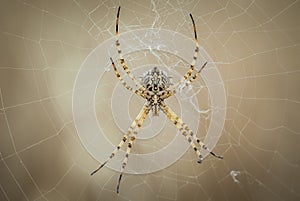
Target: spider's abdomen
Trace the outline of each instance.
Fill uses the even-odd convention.
[[[159,110],[160,101],[164,101],[159,93],[167,89],[171,84],[170,80],[166,73],[156,67],[154,67],[154,68],[146,72],[143,77],[141,81],[141,84],[146,88],[148,96],[147,100],[151,102],[151,109],[153,113],[151,113],[155,116],[159,116]]]
[[[171,83],[169,78],[164,71],[161,70],[156,67],[153,68],[145,73],[142,79],[142,84],[147,90],[156,94],[157,93],[160,91],[162,91],[169,87]]]

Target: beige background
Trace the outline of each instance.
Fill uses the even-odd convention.
[[[299,154],[300,132],[300,96],[299,92],[300,80],[300,48],[300,3],[296,0],[248,0],[158,1],[133,1],[35,0],[0,0],[0,164],[0,200],[56,200],[156,200],[160,201],[183,200],[300,200],[300,166]],[[188,14],[192,13],[196,22],[201,45],[208,53],[217,66],[223,79],[227,97],[227,115],[222,135],[214,151],[223,154],[225,159],[220,161],[209,156],[201,166],[197,165],[195,153],[191,149],[176,163],[162,171],[145,175],[126,175],[123,180],[120,195],[115,194],[118,173],[106,168],[91,178],[90,173],[99,164],[88,153],[79,140],[73,120],[72,111],[73,86],[80,66],[89,53],[102,42],[114,36],[114,24],[118,4],[122,6],[121,21],[121,32],[151,27],[169,29],[193,38],[192,28]],[[114,123],[104,124],[102,120],[105,114],[112,117],[109,98],[113,87],[118,83],[111,70],[106,75],[97,92],[97,114],[99,122],[109,139],[117,144],[122,134],[114,135],[119,130]],[[142,145],[137,145],[134,153],[149,152],[160,149],[177,130],[167,121],[161,140],[146,142]],[[126,55],[133,69],[146,61],[153,59],[149,54]],[[207,91],[203,90],[197,97],[201,106],[210,109]],[[161,55],[163,63],[170,66],[176,63],[174,55]],[[201,128],[206,130],[209,123],[209,113],[201,115]],[[138,98],[132,98],[132,119],[138,113],[134,109],[135,103],[142,103]],[[189,66],[183,60],[178,72],[183,73]],[[200,78],[195,84],[194,88],[200,87],[203,82]]]

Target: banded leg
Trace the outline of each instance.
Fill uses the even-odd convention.
[[[187,71],[185,75],[175,84],[171,87],[175,88],[190,77],[192,74],[193,73],[195,64],[198,56],[199,48],[199,44],[197,36],[196,27],[194,20],[191,14],[190,15],[192,21],[194,32],[194,37],[196,45],[195,52],[194,51],[193,61],[191,62],[189,71]]]
[[[199,50],[199,44],[197,36],[196,26],[193,18],[191,14],[190,15],[192,21],[194,33],[194,37],[196,46],[195,51],[194,53],[192,62],[191,62],[189,71],[187,71],[184,75],[178,82],[167,89],[165,91],[165,95],[166,93],[168,98],[176,93],[176,88],[183,82],[189,78],[192,74],[193,73],[196,62],[198,56]]]
[[[131,138],[128,144],[127,151],[126,149],[126,154],[122,164],[121,172],[119,176],[117,187],[117,193],[119,193],[120,181],[121,183],[122,176],[124,171],[127,164],[128,158],[131,151],[132,146],[134,141],[136,138],[138,131],[142,125],[144,121],[149,113],[149,109],[146,109],[146,110],[143,115],[143,116],[140,121],[137,125],[136,129],[135,129]]]
[[[205,62],[202,66],[193,76],[190,80],[186,82],[183,88],[188,86],[189,85],[196,79],[207,64],[207,62]],[[172,90],[165,92],[163,96],[160,98],[164,99],[168,98],[173,95],[176,94],[177,90],[175,89],[173,90]]]
[[[116,21],[116,46],[118,53],[120,61],[121,64],[124,70],[130,78],[134,81],[136,85],[139,89],[139,90],[144,91],[146,91],[146,89],[138,82],[134,76],[130,71],[125,63],[125,61],[122,54],[122,50],[121,49],[119,40],[118,27],[119,20],[120,10],[121,7],[119,5],[118,9]]]
[[[134,89],[127,84],[121,76],[118,70],[117,69],[115,64],[112,58],[110,57],[111,62],[114,70],[117,77],[121,82],[124,87],[130,91],[131,91],[136,94],[142,97],[143,98],[147,98],[144,96],[146,95],[141,92],[141,91]]]
[[[126,133],[123,137],[122,141],[119,144],[111,154],[108,159],[95,170],[91,173],[91,175],[95,174],[97,172],[103,167],[115,156],[122,146],[126,141],[128,138],[130,134],[139,122],[143,117],[148,109],[150,104],[149,103],[143,107],[141,111],[137,116]]]
[[[220,158],[218,159],[223,159],[223,156],[218,155],[213,152],[198,138],[194,134],[192,130],[188,128],[188,127],[169,107],[163,103],[163,105],[162,106],[169,112],[172,117],[172,118],[176,119],[176,122],[177,120],[179,125],[180,123],[180,127],[188,132],[191,137],[193,137],[193,140],[197,142],[201,148],[205,149],[207,151],[212,155],[215,157]],[[202,155],[200,155],[198,162],[201,163],[203,159]]]
[[[193,76],[190,80],[186,82],[184,87],[183,88],[188,86],[189,85],[196,79],[197,79],[197,78],[201,72],[207,64],[207,62],[205,62],[202,66]]]
[[[161,109],[172,122],[178,129],[181,133],[188,141],[190,145],[196,153],[198,157],[202,160],[202,154],[201,156],[200,152],[195,145],[193,141],[189,136],[187,133],[187,132],[181,125],[179,121],[179,117],[177,116],[173,116],[171,112],[170,112],[168,108],[165,104],[161,104]]]

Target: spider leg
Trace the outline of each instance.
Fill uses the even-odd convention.
[[[199,49],[199,45],[197,36],[196,27],[194,20],[191,14],[190,15],[193,25],[194,31],[194,37],[196,45],[195,52],[194,51],[193,61],[191,62],[189,71],[187,71],[185,75],[175,84],[171,87],[177,88],[176,87],[189,78],[192,74],[194,70],[194,68],[198,55]]]
[[[165,95],[166,93],[168,98],[176,93],[176,88],[183,82],[189,78],[192,74],[193,73],[196,62],[198,56],[199,50],[199,44],[197,34],[196,27],[192,14],[190,14],[191,19],[192,21],[194,32],[194,37],[196,46],[195,51],[194,53],[192,62],[191,62],[189,71],[187,71],[184,75],[178,82],[167,89],[165,91]]]
[[[118,9],[116,21],[116,46],[118,53],[120,61],[120,62],[124,70],[131,79],[132,80],[133,80],[138,88],[142,91],[146,91],[146,89],[138,82],[125,63],[125,61],[123,57],[122,52],[120,45],[119,38],[119,29],[118,27],[120,11],[121,7],[119,5]]]
[[[127,164],[128,158],[131,151],[132,146],[134,141],[136,138],[138,131],[142,125],[142,124],[146,118],[149,113],[149,109],[146,109],[139,123],[137,123],[137,126],[133,133],[132,137],[131,137],[127,147],[126,154],[122,164],[121,172],[119,176],[117,187],[117,193],[119,193],[120,184],[122,177],[124,171]]]
[[[146,98],[145,93],[144,95],[141,91],[134,89],[127,84],[121,76],[118,70],[117,69],[115,64],[112,58],[110,57],[111,62],[114,70],[117,77],[121,82],[124,87],[130,91],[131,91],[136,94],[142,97],[142,98]]]
[[[193,76],[190,80],[186,82],[184,87],[183,88],[188,86],[189,85],[196,79],[207,64],[207,62],[205,62],[202,66]]]
[[[187,81],[183,87],[184,88],[191,84],[196,78],[197,80],[197,78],[201,72],[207,64],[207,62],[205,62],[199,70],[194,74],[192,78],[189,78],[191,79]],[[169,98],[169,97],[173,95],[178,91],[175,89],[171,91],[167,91],[163,96],[160,97],[163,99]]]
[[[201,147],[207,151],[212,155],[215,157],[220,158],[218,159],[223,159],[223,156],[220,156],[211,151],[200,139],[196,137],[196,136],[191,129],[189,129],[187,125],[171,110],[168,106],[163,103],[162,102],[162,107],[163,107],[167,114],[168,115],[172,117],[168,119],[172,119],[171,118],[174,120],[173,124],[175,122],[180,125],[178,126],[176,125],[176,127],[180,130],[184,130],[188,132],[191,137],[192,137],[194,141],[196,141],[199,145]],[[203,159],[202,155],[200,153],[198,163],[201,163]]]
[[[107,160],[103,163],[95,170],[91,173],[91,175],[95,174],[97,172],[103,167],[115,156],[122,146],[126,141],[128,138],[130,134],[139,122],[143,117],[148,109],[149,105],[148,103],[147,105],[145,105],[137,116],[135,120],[132,123],[130,127],[127,131],[125,135],[124,135],[122,140],[119,144],[111,154]]]
[[[172,122],[178,129],[181,133],[188,141],[190,145],[196,153],[200,160],[202,161],[203,158],[199,151],[195,145],[193,141],[189,136],[187,132],[180,123],[179,118],[178,116],[173,116],[169,109],[165,104],[161,104],[161,109]]]

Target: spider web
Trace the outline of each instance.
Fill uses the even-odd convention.
[[[299,18],[300,5],[298,0],[284,1],[243,1],[239,0],[167,1],[89,1],[75,0],[53,1],[3,0],[0,4],[0,142],[0,200],[180,200],[300,200],[300,178],[298,145],[300,141],[299,92],[299,37],[300,33]],[[90,155],[78,136],[72,110],[72,101],[75,83],[82,64],[90,53],[98,46],[114,36],[115,16],[118,5],[122,6],[120,21],[120,33],[126,33],[146,29],[170,30],[192,39],[192,27],[188,14],[193,14],[197,27],[200,45],[208,54],[221,75],[226,93],[227,106],[225,124],[220,138],[214,148],[215,152],[224,155],[224,161],[207,156],[201,165],[197,164],[195,152],[190,149],[170,166],[156,172],[138,175],[126,174],[122,182],[119,196],[114,192],[119,172],[104,168],[92,178],[89,173],[98,166],[98,162]],[[97,120],[107,139],[113,144],[117,144],[121,138],[121,128],[116,119],[122,119],[122,114],[115,113],[111,105],[114,90],[118,88],[118,82],[110,68],[108,57],[105,72],[99,81],[95,95],[95,104]],[[127,63],[138,78],[149,64],[156,64],[170,73],[183,75],[187,69],[190,61],[177,56],[183,51],[190,52],[192,60],[193,49],[187,49],[183,45],[181,49],[174,49],[171,53],[152,49],[124,54]],[[183,90],[179,97],[170,100],[169,105],[180,117],[182,110],[179,100],[184,99],[193,107],[186,112],[199,114],[198,136],[204,139],[212,122],[211,115],[216,108],[211,107],[211,97],[204,78],[200,77],[190,89]],[[136,154],[152,153],[165,147],[171,139],[177,137],[175,128],[166,118],[157,134],[150,138],[137,140],[132,151]],[[129,114],[124,120],[130,122],[139,111],[143,102],[135,96],[131,96],[130,102],[122,107],[128,108]],[[152,121],[150,116],[145,123],[145,128],[150,128]],[[87,105],[86,110],[93,112],[93,105]],[[195,99],[188,99],[191,93]],[[82,122],[90,122],[88,117]],[[121,41],[122,49],[125,43]]]

